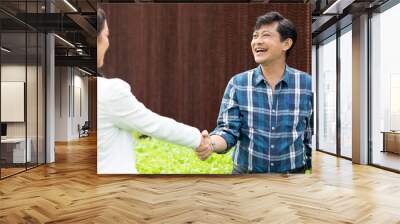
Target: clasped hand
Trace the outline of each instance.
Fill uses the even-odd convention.
[[[200,145],[196,148],[196,154],[200,160],[205,160],[212,154],[213,150],[211,143],[211,139],[207,130],[203,130],[201,134],[202,136]]]

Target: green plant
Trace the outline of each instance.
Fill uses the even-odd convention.
[[[139,173],[144,174],[231,174],[232,170],[232,158],[231,160],[232,150],[229,153],[220,155],[214,154],[204,162],[198,159],[193,149],[186,147],[180,146],[152,138],[139,138],[140,134],[134,133],[133,135],[136,140],[135,148],[136,154],[136,166]]]

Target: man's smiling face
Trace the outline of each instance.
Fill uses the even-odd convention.
[[[272,23],[263,25],[258,29],[253,32],[253,37],[251,42],[251,46],[255,62],[258,64],[267,65],[276,60],[282,57],[285,57],[285,53],[287,49],[287,40],[281,41],[281,36],[277,30],[278,26],[277,22]]]

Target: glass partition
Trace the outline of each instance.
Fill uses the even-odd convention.
[[[336,95],[337,97],[336,90],[336,37],[335,35],[319,45],[318,52],[318,107],[317,109],[319,114],[318,119],[318,149],[324,151],[331,153],[336,154]]]
[[[2,168],[1,173],[3,178],[4,177],[20,172],[26,169],[26,161],[30,162],[31,152],[27,143],[26,135],[27,131],[26,114],[26,93],[27,87],[26,82],[27,72],[26,59],[27,61],[26,32],[13,32],[5,33],[3,32],[1,36],[2,55],[1,60],[1,104],[0,108],[1,112],[1,121],[3,130],[1,144],[1,154]]]
[[[0,6],[4,9],[14,9],[16,13],[8,13],[0,12],[0,37],[1,55],[0,59],[1,103],[0,109],[1,113],[1,129],[2,137],[0,147],[0,178],[6,177],[36,166],[45,162],[45,71],[45,35],[34,28],[16,19],[16,17],[23,16],[23,12],[34,13],[39,13],[43,11],[43,6],[44,1],[11,1],[5,2],[1,1]]]
[[[371,19],[372,42],[371,55],[372,62],[371,85],[371,119],[372,123],[371,127],[372,147],[372,163],[376,165],[400,171],[400,102],[399,98],[400,94],[400,65],[398,61],[398,52],[400,52],[400,46],[398,42],[398,37],[400,33],[399,29],[394,29],[400,20],[400,4],[397,5],[381,13],[373,15]]]

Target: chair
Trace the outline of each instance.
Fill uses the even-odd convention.
[[[82,126],[81,128],[79,124],[78,125],[79,138],[83,137],[87,137],[89,134],[90,124],[89,126],[89,121],[85,121],[85,122]]]

